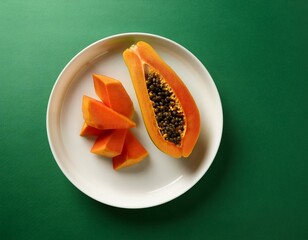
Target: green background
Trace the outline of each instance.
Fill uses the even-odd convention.
[[[308,125],[308,65],[308,0],[240,1],[217,0],[193,1],[127,1],[123,0],[31,1],[1,0],[0,5],[0,117],[0,175],[0,239],[308,239]],[[213,164],[204,177],[189,191],[175,200],[157,207],[138,210],[119,209],[96,202],[77,190],[65,177],[56,164],[50,150],[46,133],[46,111],[49,95],[57,77],[68,61],[86,46],[102,38],[119,33],[136,31],[157,34],[171,39],[186,47],[199,58],[211,74],[220,93],[224,112],[224,130],[221,145]]]

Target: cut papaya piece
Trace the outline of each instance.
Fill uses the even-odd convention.
[[[101,135],[104,130],[98,129],[94,127],[89,126],[86,122],[84,122],[82,128],[80,132],[80,136],[97,136]]]
[[[125,129],[135,127],[136,125],[132,120],[118,113],[101,102],[88,96],[84,95],[83,97],[82,106],[83,117],[86,123],[92,127],[96,127],[95,128],[104,130],[105,129]]]
[[[103,102],[103,103],[117,112],[131,119],[134,113],[134,109],[132,101],[125,89],[120,81],[104,75],[93,74],[93,80],[95,91],[97,95]],[[85,121],[84,123],[79,136],[97,136],[101,134],[103,130],[89,126]]]
[[[138,140],[131,132],[132,131],[128,130],[126,136],[121,154],[113,158],[113,168],[116,170],[120,169],[124,167],[128,167],[136,164],[140,162],[147,156],[148,156],[148,152],[146,150]]]
[[[128,130],[126,129],[118,129],[114,130],[105,130],[96,140],[90,152],[100,155],[111,158],[117,156],[121,154],[126,135]]]
[[[156,52],[148,43],[140,41],[124,51],[123,56],[125,62],[128,68],[134,87],[144,122],[150,137],[156,146],[163,152],[173,157],[188,157],[191,153],[196,143],[200,133],[200,115],[196,104],[191,94],[188,89],[180,78],[175,72]]]
[[[93,74],[93,79],[95,91],[98,97],[108,106],[117,112],[129,118],[132,118],[134,111],[133,102],[124,88],[121,82],[117,80],[103,75]]]

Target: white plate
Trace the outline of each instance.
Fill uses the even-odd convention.
[[[192,187],[203,176],[210,166],[217,152],[221,139],[223,123],[222,107],[219,95],[214,83],[207,70],[195,56],[179,44],[165,38],[155,35],[140,33],[127,33],[113,36],[97,41],[80,52],[68,63],[59,76],[51,92],[47,110],[47,131],[49,143],[55,159],[60,168],[65,175],[77,188],[90,197],[108,205],[125,208],[143,208],[162,204],[179,196]],[[145,129],[139,107],[129,74],[122,57],[122,52],[140,39],[150,43],[170,66],[175,70],[185,83],[192,94],[198,106],[201,116],[201,133],[194,150],[189,158],[174,159],[159,151],[151,141]],[[84,94],[97,98],[95,94],[92,79],[93,73],[106,75],[120,80],[132,99],[136,111],[135,118],[138,127],[132,130],[150,154],[141,164],[115,172],[112,167],[112,160],[92,154],[90,150],[95,139],[80,138],[79,134],[83,121],[81,107],[82,98]]]

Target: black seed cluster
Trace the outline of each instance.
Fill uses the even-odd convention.
[[[180,145],[182,137],[182,133],[184,130],[184,116],[182,111],[176,102],[174,93],[167,84],[162,81],[161,76],[154,72],[145,72],[145,78],[149,96],[153,106],[156,119],[160,132],[165,140],[169,141],[177,145]]]

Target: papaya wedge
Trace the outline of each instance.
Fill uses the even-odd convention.
[[[83,97],[82,106],[83,117],[85,121],[89,126],[94,127],[101,130],[108,129],[123,129],[132,128],[136,126],[135,122],[123,115],[118,113],[101,102],[88,96],[84,95]]]

